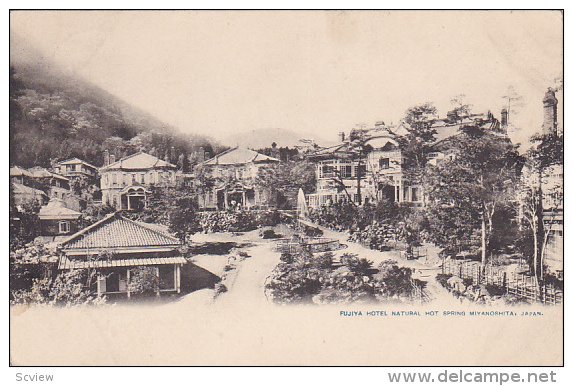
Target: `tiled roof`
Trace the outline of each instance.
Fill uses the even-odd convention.
[[[83,164],[94,169],[97,169],[97,167],[91,164],[76,157],[74,158],[69,159],[59,162],[60,165],[66,165]]]
[[[235,147],[224,152],[214,157],[209,160],[205,161],[204,165],[236,165],[245,164],[251,162],[279,162],[279,160],[275,158],[261,154],[255,151],[248,149],[243,148]]]
[[[81,213],[68,208],[64,204],[63,200],[56,198],[52,198],[47,205],[41,208],[38,214],[39,218],[44,220],[61,219],[76,219],[80,217]]]
[[[69,181],[70,180],[66,177],[56,173],[51,172],[48,170],[44,168],[40,167],[34,167],[29,169],[29,170],[35,178],[50,178],[52,177],[67,181]]]
[[[183,257],[146,258],[121,259],[89,261],[71,260],[64,256],[60,259],[58,269],[75,269],[98,268],[129,267],[137,266],[156,265],[186,264],[187,260]]]
[[[102,167],[99,171],[114,170],[137,170],[141,169],[164,168],[173,168],[175,170],[176,166],[149,154],[143,152],[139,152],[132,155],[123,158],[107,166]]]
[[[11,177],[16,176],[22,176],[33,177],[32,173],[28,171],[28,170],[18,166],[13,166],[15,167],[11,167],[9,171]]]
[[[13,187],[14,187],[13,191],[15,194],[30,195],[35,195],[46,196],[46,194],[42,191],[38,189],[33,188],[17,183],[13,183]]]
[[[166,247],[172,246],[175,247],[180,245],[180,241],[176,238],[164,232],[159,231],[157,227],[125,218],[118,212],[108,216],[96,223],[78,232],[62,243],[63,250],[86,249],[141,248]]]

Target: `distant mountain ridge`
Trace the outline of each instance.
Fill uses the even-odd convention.
[[[74,157],[81,158],[95,165],[101,165],[103,161],[103,150],[107,150],[119,157],[141,150],[153,152],[162,158],[168,158],[175,163],[182,155],[188,155],[200,147],[212,154],[222,149],[214,140],[198,135],[180,133],[175,127],[171,126],[83,79],[62,69],[32,47],[23,38],[10,34],[10,163],[25,167],[36,166],[49,167],[53,161]]]
[[[236,146],[254,149],[269,148],[274,141],[278,147],[286,147],[293,148],[296,146],[305,145],[299,140],[303,139],[315,141],[319,145],[326,146],[334,144],[334,141],[330,141],[310,133],[299,133],[292,130],[280,128],[261,128],[239,133],[226,137],[223,142],[232,147]]]

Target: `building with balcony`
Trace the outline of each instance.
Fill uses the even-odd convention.
[[[278,159],[264,155],[249,149],[235,147],[219,154],[201,164],[206,176],[213,180],[213,187],[199,197],[199,208],[207,210],[243,209],[267,208],[273,205],[270,191],[255,186],[255,180],[260,168],[278,163]]]
[[[391,128],[380,122],[374,128],[365,131],[366,137],[363,144],[369,148],[364,157],[358,157],[353,149],[354,135],[352,131],[347,140],[344,133],[340,134],[340,144],[311,153],[307,157],[317,163],[317,180],[316,193],[308,195],[309,207],[316,207],[342,201],[350,201],[361,204],[378,201],[384,199],[399,203],[406,202],[416,204],[422,204],[421,188],[408,182],[403,174],[403,166],[404,162],[397,138],[404,130],[402,126]]]
[[[399,139],[408,133],[407,124],[403,122],[396,126],[388,126],[379,121],[372,129],[353,129],[347,138],[344,133],[340,133],[340,144],[309,153],[307,157],[317,163],[317,180],[316,193],[308,195],[308,207],[316,207],[342,201],[353,201],[362,204],[370,202],[377,202],[383,199],[393,202],[415,206],[423,206],[425,201],[423,186],[410,180],[405,176],[404,169],[406,161],[400,148]],[[491,113],[485,114],[473,114],[463,117],[434,118],[429,122],[435,131],[435,141],[429,154],[428,164],[436,165],[455,156],[450,140],[461,133],[460,128],[472,125],[491,131],[504,140],[508,140],[506,126],[500,123]],[[357,156],[355,149],[358,133],[361,137],[360,141],[367,150],[362,157]]]
[[[96,166],[89,164],[89,163],[78,158],[72,158],[60,162],[56,164],[54,168],[56,172],[66,177],[71,178],[83,176],[84,177],[95,179],[97,175],[98,168]]]
[[[99,169],[100,177],[100,186],[102,194],[102,203],[113,207],[118,210],[141,210],[147,207],[148,202],[151,192],[150,188],[154,186],[163,187],[175,186],[176,182],[176,166],[168,162],[146,153],[139,152],[116,161],[111,157],[112,162]]]

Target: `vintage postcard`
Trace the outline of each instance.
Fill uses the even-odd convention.
[[[15,366],[235,365],[440,366],[563,366],[564,230],[563,226],[563,12],[558,10],[502,11],[335,11],[129,11],[14,10],[10,11],[9,168],[10,365]]]

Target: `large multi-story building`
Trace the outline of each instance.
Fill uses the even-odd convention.
[[[398,141],[400,136],[407,134],[407,126],[404,122],[396,126],[387,126],[382,122],[378,122],[373,129],[352,130],[347,139],[344,133],[340,133],[340,144],[308,154],[308,158],[315,161],[317,165],[317,178],[316,193],[307,195],[309,207],[316,207],[342,201],[351,200],[355,203],[362,203],[375,202],[385,199],[398,203],[405,203],[415,206],[424,206],[424,196],[423,186],[410,180],[405,176],[404,169],[405,160]],[[486,114],[472,114],[462,118],[454,117],[432,119],[431,124],[436,133],[432,151],[429,155],[429,163],[436,165],[442,160],[453,157],[449,143],[449,139],[461,133],[459,129],[466,125],[475,125],[495,133],[507,141],[506,121],[501,123],[490,113]],[[368,148],[363,157],[358,156],[355,146],[357,134],[361,136],[362,145]],[[502,111],[502,121],[504,116]]]
[[[72,158],[60,162],[56,164],[54,168],[56,172],[66,177],[71,178],[82,176],[85,177],[95,179],[97,175],[97,167],[89,163],[78,158]]]
[[[151,193],[149,188],[153,186],[174,186],[176,182],[176,166],[168,162],[143,152],[139,152],[116,161],[112,155],[109,163],[99,169],[100,177],[100,183],[102,195],[102,203],[113,207],[118,210],[140,210],[146,207]]]
[[[199,204],[200,208],[208,210],[240,209],[266,208],[272,205],[271,192],[256,186],[255,181],[260,168],[278,163],[278,159],[264,155],[249,149],[235,147],[219,154],[201,164],[206,176],[214,181],[213,187],[199,197]]]
[[[323,149],[308,155],[309,159],[314,160],[317,166],[317,178],[316,193],[308,195],[309,207],[315,207],[341,201],[351,201],[358,203],[360,194],[362,203],[377,201],[383,197],[396,202],[410,201],[418,198],[416,187],[412,187],[403,179],[402,169],[403,161],[395,133],[379,122],[374,129],[366,130],[367,139],[364,144],[372,149],[363,157],[357,157],[356,152],[353,148],[356,132],[352,131],[347,139],[344,133],[340,134],[341,143],[337,145]]]

